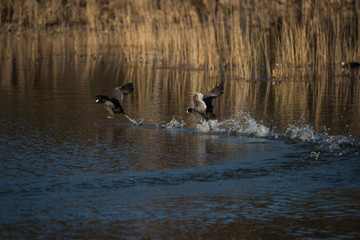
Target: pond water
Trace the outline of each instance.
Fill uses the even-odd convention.
[[[224,94],[214,101],[214,111],[219,120],[211,122],[211,131],[208,124],[199,124],[194,117],[186,113],[187,107],[192,107],[192,95],[197,91],[206,92],[222,80],[206,71],[167,67],[157,63],[126,64],[111,51],[90,53],[88,48],[76,49],[56,38],[39,43],[37,39],[22,39],[15,37],[2,37],[0,93],[2,97],[0,119],[0,239],[182,239],[186,238],[221,239],[248,239],[338,238],[356,239],[360,238],[360,125],[360,81],[356,74],[329,69],[322,75],[299,75],[284,80],[242,79],[226,76]],[[95,103],[95,95],[102,94],[110,96],[113,88],[127,82],[133,82],[136,90],[125,98],[123,106],[127,114],[141,124],[132,124],[123,116],[119,115],[110,120],[104,108]],[[58,40],[60,48],[51,48]]]

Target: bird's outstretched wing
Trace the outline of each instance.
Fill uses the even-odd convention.
[[[133,85],[132,83],[128,83],[126,84],[115,88],[112,93],[112,97],[116,99],[121,104],[123,100],[124,96],[128,95],[130,93],[134,90]]]
[[[214,98],[218,97],[223,94],[224,90],[224,86],[222,81],[218,86],[215,87],[203,96],[203,101],[206,105],[207,109],[207,111],[211,111],[213,108],[213,107],[212,103]]]
[[[196,92],[193,97],[194,107],[194,108],[197,112],[205,114],[206,112],[207,107],[205,102],[203,100],[203,94],[199,92]]]

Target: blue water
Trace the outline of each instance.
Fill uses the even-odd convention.
[[[356,89],[351,89],[351,104],[342,106],[343,101],[331,102],[327,105],[308,104],[315,90],[303,98],[284,99],[276,106],[274,99],[282,96],[278,85],[258,80],[252,82],[230,79],[225,81],[225,93],[213,104],[219,119],[210,125],[196,123],[196,119],[186,113],[186,107],[192,106],[192,95],[196,89],[207,91],[220,80],[195,77],[204,73],[185,70],[146,69],[112,65],[107,70],[97,69],[93,75],[79,76],[85,69],[85,62],[79,64],[80,70],[58,71],[52,65],[39,69],[15,65],[12,76],[3,75],[0,91],[2,98],[0,120],[0,239],[182,239],[187,238],[220,239],[259,238],[294,239],[322,239],[358,239],[360,235],[360,184],[359,128],[357,124],[359,105]],[[124,107],[128,115],[136,119],[138,124],[132,124],[121,115],[108,120],[106,111],[95,103],[95,94],[111,94],[112,88],[125,82],[134,82],[135,91],[124,99]],[[310,83],[290,81],[289,85],[299,86],[288,91],[297,91]],[[329,91],[322,98],[331,99],[337,91]],[[150,71],[151,77],[144,79],[143,71]],[[268,95],[262,93],[269,88],[276,93]],[[124,72],[119,78],[118,71]]]

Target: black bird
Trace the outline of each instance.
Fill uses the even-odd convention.
[[[360,63],[358,62],[346,62],[348,63],[342,62],[341,65],[343,69],[348,69],[352,70],[359,69],[360,67]]]
[[[213,99],[218,97],[223,94],[224,89],[223,82],[221,82],[218,86],[214,87],[211,91],[205,94],[199,93],[201,92],[196,92],[193,97],[194,107],[195,108],[188,108],[187,111],[188,113],[192,113],[196,118],[202,122],[202,121],[206,121],[217,118],[216,117],[216,116],[213,112],[213,104],[212,106]]]
[[[129,117],[125,114],[124,110],[121,105],[124,97],[134,91],[133,84],[131,83],[127,83],[127,84],[117,87],[113,90],[111,100],[109,97],[102,95],[97,95],[96,98],[96,103],[101,103],[103,104],[105,109],[108,111],[109,115],[108,117],[113,118],[115,113],[118,114],[122,114],[132,122],[134,122],[134,120]]]

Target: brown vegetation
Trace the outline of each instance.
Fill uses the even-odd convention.
[[[0,20],[2,32],[21,32],[25,29],[37,30],[45,29],[63,33],[71,29],[85,29],[87,40],[101,48],[112,46],[118,46],[122,56],[128,62],[147,62],[160,61],[163,65],[175,67],[189,67],[195,69],[207,69],[214,72],[229,73],[241,78],[249,79],[263,76],[286,77],[301,69],[305,72],[326,68],[340,66],[340,62],[359,60],[360,2],[353,0],[328,0],[324,1],[306,0],[287,1],[283,0],[246,0],[242,1],[222,0],[90,0],[63,1],[11,0],[0,2]]]

